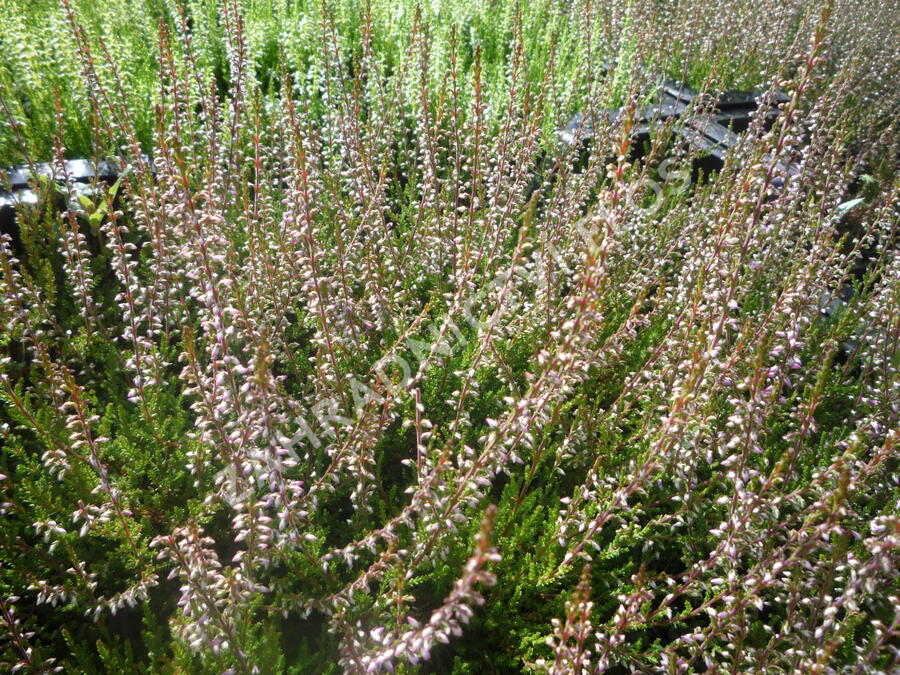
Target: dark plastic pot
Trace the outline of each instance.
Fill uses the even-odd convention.
[[[705,176],[722,168],[728,151],[739,143],[739,136],[711,118],[689,117],[685,122],[676,128],[676,133],[683,137],[691,148],[698,150],[702,153],[694,162],[694,173],[696,178],[701,170]]]
[[[9,185],[12,189],[26,188],[30,186],[33,175],[29,166],[19,166],[7,169],[7,178]],[[45,176],[51,179],[56,179],[54,171],[50,164],[42,163],[35,166],[36,175],[41,176]]]
[[[79,182],[88,182],[95,178],[108,182],[115,182],[122,170],[119,160],[105,159],[96,163],[86,159],[66,160],[65,173],[48,163],[37,164],[34,168],[37,176],[43,175],[53,180],[61,182],[65,180],[66,176],[71,180]],[[31,168],[27,164],[6,169],[8,184],[13,189],[30,188],[33,177]],[[147,155],[142,155],[143,161],[149,166],[151,173],[155,173],[155,166],[151,157]],[[125,164],[124,170],[127,171],[134,167]]]
[[[686,105],[691,103],[696,99],[698,92],[694,89],[678,81],[665,79],[660,88],[660,96],[667,97],[676,100]]]
[[[35,205],[39,202],[38,195],[30,189],[21,189],[10,192],[0,192],[0,232],[9,236],[11,249],[14,256],[21,258],[24,252],[19,228],[16,220],[16,207],[24,204]]]

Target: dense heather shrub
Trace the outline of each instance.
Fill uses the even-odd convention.
[[[0,69],[3,157],[63,164],[72,151],[119,156],[123,172],[116,185],[95,184],[91,199],[68,186],[40,182],[41,205],[20,210],[18,238],[0,238],[1,422],[0,657],[4,669],[43,672],[376,672],[888,672],[900,668],[900,438],[900,288],[896,5],[871,1],[441,3],[440,8],[398,3],[146,2],[125,22],[131,3],[111,3],[107,25],[93,3],[65,0],[16,15],[5,2],[1,35],[13,29],[27,49]],[[635,118],[651,90],[642,63],[681,76],[708,93],[733,84],[769,90],[741,144],[712,178],[691,171],[697,156],[667,122],[656,126],[643,159],[633,160]],[[586,157],[552,133],[577,109],[593,114],[595,138]],[[764,114],[776,87],[791,97],[769,129]],[[626,107],[616,120],[597,114],[617,101]]]

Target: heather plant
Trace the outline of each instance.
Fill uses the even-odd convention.
[[[715,3],[415,3],[147,2],[128,23],[125,5],[68,1],[39,4],[67,43],[57,62],[45,63],[40,41],[2,71],[3,157],[49,160],[61,175],[72,152],[115,156],[121,178],[78,191],[68,182],[34,181],[39,203],[18,209],[16,238],[0,237],[1,453],[0,662],[12,671],[236,672],[891,672],[900,666],[898,423],[900,412],[900,261],[898,239],[897,123],[896,38],[889,3]],[[761,108],[720,171],[708,176],[672,120],[656,123],[640,153],[633,132],[652,87],[651,69],[669,72],[700,88],[696,113],[724,86],[761,87]],[[590,114],[594,136],[587,150],[554,133],[575,110]],[[26,41],[44,29],[4,16]],[[776,89],[789,96],[772,122]],[[622,115],[599,114],[617,102]]]

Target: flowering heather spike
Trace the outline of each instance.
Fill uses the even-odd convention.
[[[15,604],[20,599],[17,595],[4,598],[0,598],[0,622],[5,630],[6,638],[9,642],[10,650],[14,656],[12,661],[0,661],[0,665],[8,668],[10,672],[36,672],[47,673],[64,671],[64,667],[53,665],[59,660],[55,658],[42,658],[39,651],[35,650],[31,643],[31,639],[35,636],[34,632],[25,630],[21,620],[17,615]]]
[[[461,637],[465,625],[469,623],[474,615],[471,605],[480,605],[484,603],[484,597],[475,589],[476,585],[491,587],[497,582],[495,576],[484,568],[490,563],[496,564],[501,558],[490,544],[490,538],[497,511],[496,506],[492,505],[488,509],[475,542],[475,551],[466,562],[462,576],[454,582],[453,589],[423,626],[410,616],[403,632],[387,632],[380,626],[370,631],[359,632],[350,639],[351,644],[344,644],[342,663],[349,671],[359,667],[362,672],[379,672],[386,669],[393,670],[392,660],[403,659],[413,664],[428,660],[432,649],[439,643],[448,643],[451,637]]]
[[[592,651],[588,643],[593,633],[590,616],[592,611],[591,593],[590,566],[585,565],[579,582],[570,600],[566,601],[566,617],[564,622],[557,618],[553,618],[554,636],[546,641],[554,650],[554,661],[548,664],[545,660],[538,660],[535,665],[537,671],[561,675],[568,674],[574,675],[591,671],[593,666],[591,658]],[[600,669],[604,669],[608,666],[602,661],[596,665]]]
[[[892,672],[898,665],[897,545],[900,288],[897,163],[900,88],[884,64],[898,61],[895,20],[882,0],[736,0],[722,3],[552,2],[437,3],[325,0],[311,9],[300,3],[63,1],[59,6],[11,0],[17,12],[0,13],[0,37],[21,43],[0,66],[0,156],[59,168],[61,181],[32,180],[38,202],[4,210],[0,245],[0,513],[4,518],[0,547],[0,662],[9,669],[261,672],[413,668],[559,672],[828,671]],[[681,116],[713,115],[721,91],[759,91],[757,114],[733,120],[734,142],[718,171],[653,97],[665,77],[695,91]],[[116,163],[119,183],[91,182],[89,204],[65,162],[72,153]]]

